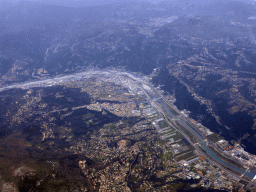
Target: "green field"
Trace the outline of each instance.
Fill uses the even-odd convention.
[[[175,156],[177,157],[175,157],[177,161],[184,160],[188,159],[195,155],[193,152],[194,151],[185,151],[177,155]]]
[[[212,134],[207,136],[209,140],[210,139],[213,143],[214,141],[214,143],[219,141],[223,139],[223,138],[218,135],[219,134],[214,133]]]

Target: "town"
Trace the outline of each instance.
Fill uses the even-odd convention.
[[[130,191],[130,186],[137,186],[142,190],[148,190],[156,186],[161,190],[179,187],[172,182],[182,181],[189,184],[189,188],[205,188],[231,191],[239,189],[252,190],[255,186],[255,163],[256,157],[246,152],[239,144],[231,145],[220,136],[189,117],[189,111],[179,111],[173,104],[176,100],[170,95],[166,94],[159,88],[153,86],[149,76],[142,76],[124,71],[111,69],[103,71],[95,70],[59,77],[21,84],[10,85],[0,90],[5,91],[20,88],[27,93],[21,98],[27,101],[16,101],[23,104],[18,113],[11,118],[18,124],[22,122],[24,118],[30,118],[36,113],[50,120],[43,123],[40,129],[42,133],[41,143],[36,144],[39,151],[50,147],[57,151],[68,153],[84,155],[86,159],[80,158],[77,164],[89,182],[90,189],[98,189],[102,191],[114,190],[121,191]],[[53,100],[66,99],[68,106],[73,99],[64,90],[79,90],[76,95],[87,94],[88,99],[81,103],[70,108],[64,105],[49,107],[48,99],[49,95],[43,92],[46,88],[50,90],[56,87],[60,90],[51,96]],[[71,144],[56,148],[58,138]],[[82,132],[73,125],[86,127],[88,132]],[[60,127],[56,125],[57,120],[67,122]],[[36,106],[40,106],[41,112],[31,112]],[[68,121],[75,114],[83,114],[74,117],[75,121]],[[57,162],[51,161],[56,170]],[[79,119],[82,125],[74,124]],[[75,133],[73,129],[78,130],[79,134]],[[33,146],[30,140],[27,145]],[[92,167],[90,161],[95,162]],[[52,116],[57,113],[60,116]],[[157,179],[151,180],[152,176]]]

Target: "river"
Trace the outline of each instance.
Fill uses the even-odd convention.
[[[221,159],[207,147],[202,136],[197,133],[194,129],[181,119],[178,121],[190,132],[197,137],[201,146],[207,153],[210,156],[214,159],[219,163],[223,165],[223,166],[235,171],[236,172],[243,174],[245,173],[245,177],[246,176],[250,178],[253,179],[256,174],[256,173],[253,172],[249,170],[246,173],[246,169],[241,169],[231,165]],[[170,117],[175,118],[179,117],[177,116],[172,113],[167,105],[160,101],[157,102],[159,103],[164,107],[165,111],[166,112],[167,112]]]

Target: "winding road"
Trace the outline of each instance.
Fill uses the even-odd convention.
[[[90,71],[80,72],[73,74],[56,77],[52,78],[33,81],[14,84],[3,87],[0,88],[0,92],[10,89],[20,88],[21,89],[27,89],[35,87],[44,87],[57,85],[72,81],[77,81],[93,77],[99,75],[111,81],[112,78],[114,82],[118,77],[122,81],[122,79],[127,79],[128,81],[121,82],[128,87],[137,87],[143,92],[151,106],[157,110],[159,114],[162,114],[168,124],[176,128],[197,151],[211,162],[217,166],[224,170],[232,176],[241,180],[248,182],[256,175],[254,173],[250,172],[248,168],[241,169],[229,164],[220,158],[218,156],[215,152],[211,150],[208,146],[210,146],[214,149],[217,147],[208,138],[201,134],[193,124],[170,103],[164,99],[162,95],[156,91],[154,87],[151,85],[146,77],[140,77],[134,74],[125,71],[109,70],[102,71],[100,70],[88,70]],[[193,138],[197,138],[198,142],[191,141],[191,135],[193,135]],[[180,125],[182,125],[183,129],[179,128]],[[204,141],[208,142],[207,146]],[[186,132],[190,132],[189,136]],[[245,175],[247,178],[241,177]],[[176,114],[171,113],[175,111]],[[185,127],[186,133],[184,130]]]

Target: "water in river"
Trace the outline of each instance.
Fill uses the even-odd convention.
[[[241,169],[231,165],[221,159],[214,153],[209,149],[203,141],[203,138],[191,127],[182,120],[180,120],[180,122],[183,126],[197,137],[199,141],[200,144],[201,142],[201,147],[214,159],[224,166],[230,169],[242,174],[245,173],[245,177],[246,176],[252,179],[256,174],[253,172],[249,170],[246,173],[246,169]],[[167,112],[170,117],[174,117],[175,116],[174,114],[170,112],[170,110],[164,103],[160,101],[159,103],[163,106],[166,112]]]

